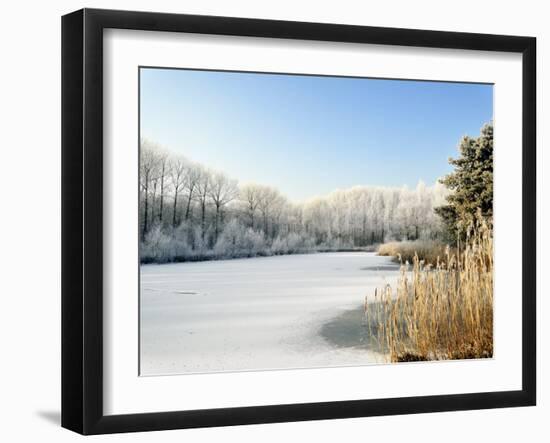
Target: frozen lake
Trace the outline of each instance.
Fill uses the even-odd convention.
[[[398,268],[389,258],[363,252],[339,252],[302,255],[294,255],[215,261],[141,266],[141,344],[141,374],[146,375],[317,367],[369,364],[382,361],[382,356],[364,341],[364,328],[361,324],[361,310],[367,295],[372,296],[375,288],[395,281],[398,275]]]

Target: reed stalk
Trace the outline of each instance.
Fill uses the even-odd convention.
[[[447,247],[443,256],[436,258],[433,264],[419,258],[418,253],[414,253],[411,263],[402,260],[400,277],[395,288],[388,285],[376,291],[374,303],[366,304],[365,312],[370,331],[374,331],[379,344],[392,362],[455,359],[490,358],[493,354],[493,241],[492,230],[487,222],[481,221],[471,229],[466,241],[452,249]]]

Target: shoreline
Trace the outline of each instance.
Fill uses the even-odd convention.
[[[376,253],[376,246],[372,246],[352,248],[324,249],[308,251],[302,251],[293,253],[279,254],[268,254],[246,255],[234,257],[210,256],[203,256],[199,258],[176,258],[170,261],[166,261],[164,262],[140,259],[139,265],[160,265],[182,263],[193,263],[217,261],[225,261],[241,259],[263,258],[289,256],[304,255],[309,255],[330,253],[353,252]]]

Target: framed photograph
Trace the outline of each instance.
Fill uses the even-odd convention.
[[[62,17],[62,426],[83,434],[93,434],[536,405],[535,277],[536,251],[535,38],[221,17],[83,9]]]

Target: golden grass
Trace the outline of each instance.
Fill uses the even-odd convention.
[[[377,252],[381,256],[392,256],[397,262],[407,262],[412,263],[415,256],[427,263],[434,265],[440,260],[444,258],[447,252],[447,248],[445,244],[439,242],[426,240],[416,240],[414,241],[406,241],[385,243],[379,246]]]
[[[493,356],[493,245],[492,230],[483,221],[470,233],[464,247],[460,245],[454,250],[447,249],[442,259],[436,260],[435,265],[426,265],[415,252],[411,265],[403,262],[398,284],[395,290],[389,285],[375,292],[375,303],[365,305],[366,316],[370,331],[374,331],[382,350],[388,353],[391,362],[450,359],[488,358]]]

